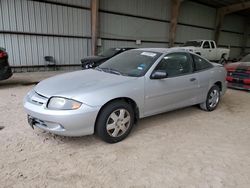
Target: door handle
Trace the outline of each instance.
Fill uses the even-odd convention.
[[[190,78],[191,83],[192,82],[196,80],[196,78]]]

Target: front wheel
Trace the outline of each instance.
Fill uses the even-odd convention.
[[[96,123],[96,132],[99,137],[106,142],[111,143],[115,143],[120,141],[126,138],[130,132],[134,124],[134,113],[132,107],[127,103],[123,101],[115,101],[105,106],[101,112],[100,113]]]
[[[200,104],[200,108],[203,110],[207,111],[211,111],[215,110],[218,105],[220,101],[220,90],[218,86],[214,85],[209,91],[207,95],[206,101]]]
[[[219,64],[223,65],[227,64],[227,61],[224,55],[223,55],[219,61]]]

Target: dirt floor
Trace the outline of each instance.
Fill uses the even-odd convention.
[[[143,119],[137,125],[126,140],[116,144],[106,144],[94,136],[87,136],[79,138],[68,138],[53,135],[37,129],[33,131],[28,124],[22,106],[22,100],[25,94],[32,88],[34,83],[41,79],[56,74],[52,72],[47,73],[36,73],[16,74],[9,80],[0,83],[0,127],[0,172],[0,187],[76,187],[127,187],[140,188],[144,187],[203,188],[249,188],[250,184],[250,93],[229,89],[215,112],[204,112],[195,107],[191,107]]]

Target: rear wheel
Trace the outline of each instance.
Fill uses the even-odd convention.
[[[225,65],[227,62],[225,56],[226,55],[222,55],[221,59],[219,60],[219,64]]]
[[[220,101],[220,90],[218,86],[214,85],[209,91],[207,95],[206,101],[200,104],[200,108],[203,110],[207,111],[211,111],[215,110],[218,105]]]
[[[132,107],[127,103],[123,101],[115,101],[105,106],[103,110],[101,111],[96,124],[96,131],[98,136],[103,140],[109,143],[115,143],[125,139],[130,132],[134,124],[134,113]]]

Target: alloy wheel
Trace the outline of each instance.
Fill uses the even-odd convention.
[[[219,100],[219,91],[215,89],[212,91],[211,92],[209,96],[208,103],[210,108],[213,108],[218,104]]]
[[[128,130],[130,126],[131,118],[130,113],[125,109],[120,109],[113,111],[108,118],[106,124],[106,129],[109,135],[113,137],[118,137],[124,134]]]

